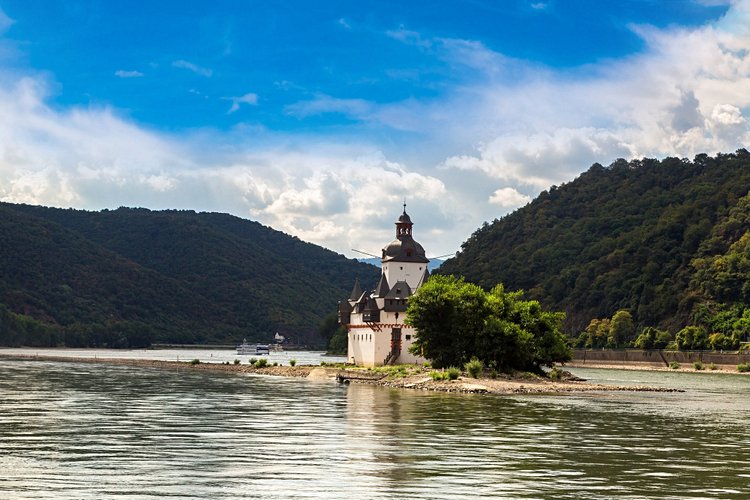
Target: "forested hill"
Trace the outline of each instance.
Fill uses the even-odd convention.
[[[744,149],[733,154],[699,155],[692,161],[673,158],[617,161],[607,167],[596,164],[572,182],[545,191],[526,206],[477,230],[463,245],[456,257],[445,262],[438,273],[460,275],[487,288],[501,281],[507,289],[524,289],[547,307],[567,312],[566,328],[573,334],[582,331],[593,318],[607,318],[623,308],[631,313],[636,325],[661,327],[673,331],[689,324],[700,324],[710,331],[719,331],[721,318],[742,319],[750,299],[750,181],[750,154]]]
[[[243,338],[269,341],[277,331],[296,341],[321,343],[316,334],[321,320],[335,309],[336,302],[350,293],[354,279],[375,284],[379,270],[254,222],[223,214],[121,208],[111,211],[92,212],[0,203],[0,345],[141,346],[151,343],[238,342]]]

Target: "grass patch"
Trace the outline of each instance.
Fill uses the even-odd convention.
[[[713,362],[709,364],[708,367],[709,370],[713,371],[717,370],[717,365]]]
[[[449,367],[446,371],[449,380],[455,380],[461,375],[461,371],[459,368],[455,367]]]
[[[697,361],[693,363],[693,366],[695,370],[700,371],[704,369],[704,366],[702,362],[701,361]]]
[[[740,372],[750,372],[750,363],[744,363],[737,365],[737,371]]]
[[[465,364],[465,369],[468,374],[473,378],[477,378],[483,373],[484,365],[482,361],[475,357],[472,357],[470,361]]]
[[[448,380],[448,376],[447,372],[443,371],[434,370],[430,372],[430,375],[432,379],[432,380],[439,381],[444,380]]]
[[[669,363],[669,368],[671,369],[675,369],[675,370],[680,368],[680,364],[678,363],[679,362],[673,361]]]

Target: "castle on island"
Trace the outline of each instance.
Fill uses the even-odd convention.
[[[404,211],[395,223],[396,227],[396,238],[383,248],[381,262],[381,277],[373,290],[363,290],[357,279],[349,299],[338,302],[338,322],[345,326],[348,332],[348,362],[369,367],[392,364],[421,363],[426,360],[409,352],[409,348],[415,340],[415,330],[403,323],[409,298],[429,278],[428,263],[423,247],[413,239],[412,232],[413,223],[406,212],[404,203]]]

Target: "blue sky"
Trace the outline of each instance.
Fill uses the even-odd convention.
[[[700,0],[384,2],[219,1],[211,2],[145,2],[0,0],[0,200],[92,209],[133,206],[221,211],[252,219],[352,256],[351,247],[376,253],[393,235],[393,223],[405,198],[415,224],[415,235],[432,256],[455,251],[477,226],[520,207],[550,185],[570,181],[595,162],[607,164],[619,157],[668,156],[690,157],[699,152],[732,151],[747,144],[750,95],[750,8],[747,1]]]

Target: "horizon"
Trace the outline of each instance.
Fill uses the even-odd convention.
[[[210,6],[191,2],[129,3],[121,7],[97,0],[32,2],[0,0],[0,201],[92,210],[113,209],[121,206],[228,213],[257,222],[356,259],[354,248],[374,253],[390,240],[404,199],[415,226],[414,236],[431,255],[454,254],[477,228],[528,203],[542,191],[576,178],[594,163],[609,164],[619,158],[666,157],[692,158],[699,153],[732,152],[750,143],[747,114],[750,110],[750,0],[576,2],[546,1],[397,3],[383,2],[363,8],[342,1],[313,6],[296,0],[282,5],[222,1]]]

